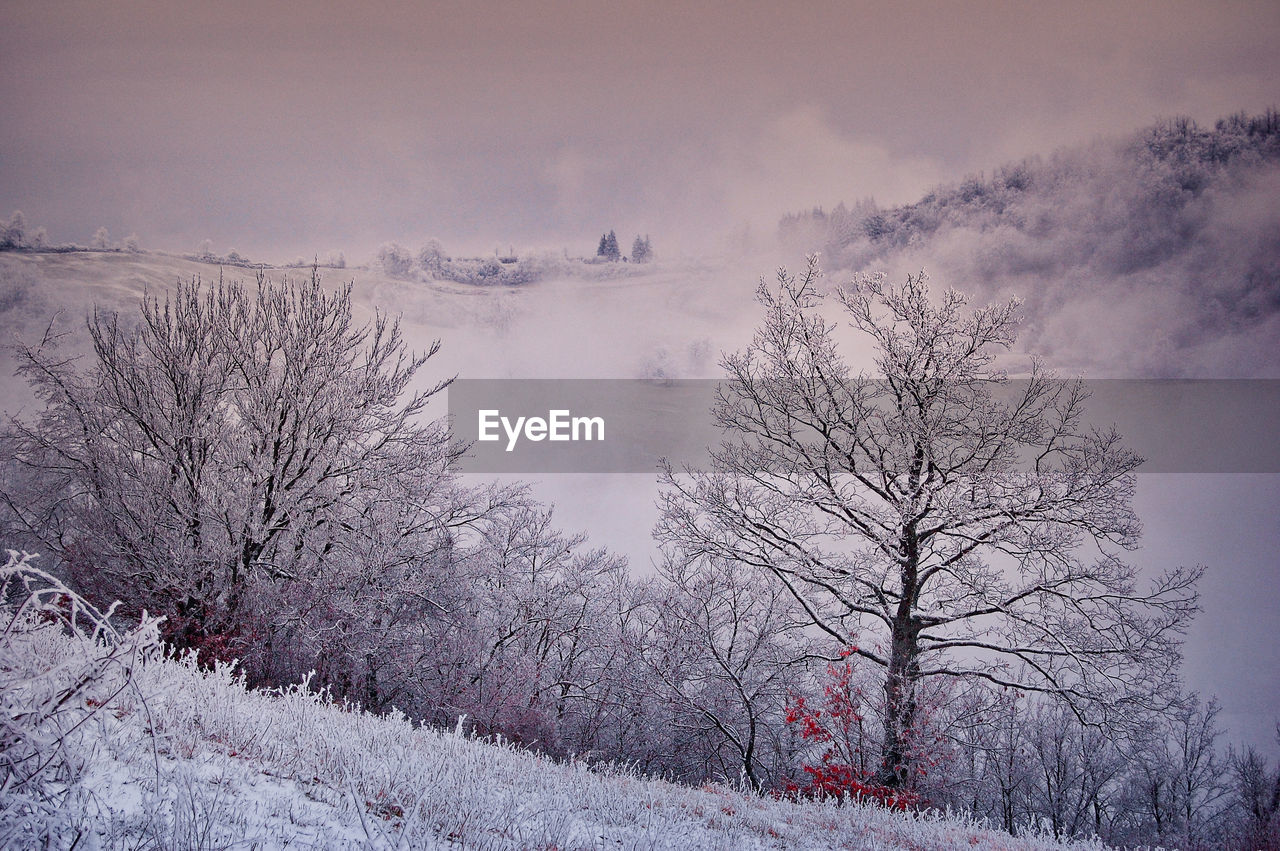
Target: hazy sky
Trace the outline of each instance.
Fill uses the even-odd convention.
[[[144,247],[190,252],[205,237],[219,254],[234,248],[256,259],[283,260],[339,248],[358,261],[391,238],[415,248],[434,235],[455,251],[489,251],[498,246],[562,246],[589,254],[601,231],[649,232],[658,251],[703,252],[746,223],[768,234],[783,211],[873,196],[882,203],[910,201],[930,185],[1063,145],[1130,131],[1156,118],[1186,113],[1205,123],[1236,110],[1259,111],[1280,101],[1280,3],[644,3],[622,10],[596,2],[516,3],[6,2],[0,6],[0,212],[21,209],[55,241],[86,242],[101,224],[117,239],[137,231]]]

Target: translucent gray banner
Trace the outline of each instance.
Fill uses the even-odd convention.
[[[456,468],[459,472],[498,474],[596,473],[653,473],[662,457],[677,466],[707,467],[707,450],[726,439],[711,414],[720,380],[535,379],[458,379],[448,389],[448,407],[456,436],[472,445]],[[1117,428],[1126,446],[1146,459],[1141,473],[1280,473],[1280,380],[1191,379],[1187,380],[1100,379],[1083,382],[1090,397],[1085,404],[1084,427]],[[1014,399],[1025,387],[1025,382],[1014,380],[992,386],[999,398]]]

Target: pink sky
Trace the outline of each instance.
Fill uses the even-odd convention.
[[[1280,5],[1272,3],[636,3],[624,10],[597,3],[80,3],[6,2],[0,10],[0,212],[21,209],[54,240],[84,242],[102,224],[117,238],[136,231],[145,247],[191,252],[200,240],[269,261],[342,249],[357,261],[391,238],[415,248],[434,235],[455,251],[490,251],[495,245],[552,246],[590,253],[601,231],[648,232],[664,250],[703,253],[728,231],[747,225],[770,234],[782,212],[873,196],[883,204],[911,201],[931,185],[1064,145],[1130,131],[1157,118],[1185,113],[1205,123],[1236,110],[1259,111],[1280,102]]]

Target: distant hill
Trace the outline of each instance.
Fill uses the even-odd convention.
[[[1280,113],[1272,110],[1258,116],[1239,114],[1218,121],[1211,131],[1184,117],[1156,124],[1130,136],[1032,158],[934,190],[914,204],[883,209],[868,201],[785,216],[778,230],[785,247],[796,252],[820,251],[828,273],[885,270],[894,278],[925,268],[937,283],[989,298],[1015,293],[1025,299],[1026,328],[1021,342],[1027,350],[1044,354],[1054,365],[1095,375],[1154,376],[1280,377]]]

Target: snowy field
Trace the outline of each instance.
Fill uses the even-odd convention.
[[[67,605],[46,600],[45,617],[14,617],[14,608],[5,609],[0,644],[0,693],[9,759],[20,758],[24,739],[13,732],[25,724],[25,741],[43,741],[41,774],[0,793],[0,848],[33,847],[47,831],[55,848],[508,848],[512,849],[667,848],[1027,849],[1064,847],[1048,839],[1016,838],[934,813],[911,815],[855,804],[786,802],[717,786],[694,789],[639,777],[622,767],[556,763],[513,748],[412,725],[404,717],[379,717],[330,703],[302,686],[267,693],[248,690],[230,666],[201,671],[191,659],[164,659],[143,633],[102,641],[63,629]],[[12,575],[22,567],[11,555],[6,571]]]

